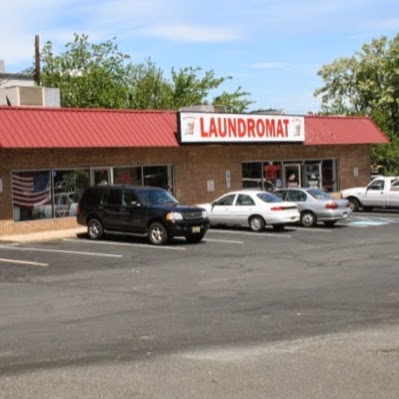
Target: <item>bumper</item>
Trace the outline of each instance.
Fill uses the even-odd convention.
[[[189,223],[185,222],[181,223],[177,222],[171,222],[166,224],[166,228],[170,236],[185,236],[191,234],[205,234],[210,226],[209,220],[204,221],[199,221],[197,222],[193,221]]]
[[[267,224],[288,224],[295,223],[299,222],[300,218],[300,214],[299,213],[295,213],[295,214],[280,216],[270,217],[265,219]]]
[[[331,221],[348,219],[350,216],[352,212],[349,210],[345,210],[347,211],[340,211],[324,212],[317,215],[318,220],[321,221]]]

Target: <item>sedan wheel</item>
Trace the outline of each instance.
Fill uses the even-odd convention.
[[[316,225],[317,221],[316,215],[313,213],[309,211],[304,211],[301,215],[301,222],[304,227],[313,227]]]
[[[249,221],[250,229],[255,232],[259,232],[264,230],[265,228],[265,222],[262,217],[258,216],[252,216]]]
[[[161,223],[155,222],[150,225],[148,232],[148,236],[151,243],[155,245],[161,245],[165,244],[168,240],[168,234],[165,228]]]
[[[103,227],[99,219],[93,218],[95,219],[91,219],[88,223],[88,234],[91,239],[96,240],[100,239],[103,235]]]

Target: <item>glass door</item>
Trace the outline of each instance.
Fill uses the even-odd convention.
[[[107,184],[112,183],[112,172],[111,168],[94,168],[90,170],[90,181],[91,185],[100,184]]]
[[[284,183],[285,187],[301,187],[301,165],[299,164],[287,164],[283,165],[283,173]]]
[[[322,183],[321,180],[321,162],[315,162],[313,163],[305,163],[304,168],[304,183],[305,187],[320,188]]]

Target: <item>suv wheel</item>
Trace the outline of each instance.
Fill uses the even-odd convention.
[[[168,240],[168,234],[165,228],[162,224],[158,222],[155,222],[150,225],[148,232],[149,241],[153,244],[156,245],[161,245],[165,244]]]
[[[102,224],[99,219],[94,218],[92,219],[90,219],[88,223],[88,234],[90,238],[96,240],[100,239],[103,235],[103,228]]]
[[[204,235],[205,234],[199,233],[201,234],[190,234],[186,236],[186,240],[191,243],[197,243],[201,241],[203,239]]]

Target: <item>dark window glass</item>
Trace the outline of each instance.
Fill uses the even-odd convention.
[[[125,191],[123,197],[123,205],[125,206],[127,206],[131,205],[132,202],[136,202],[138,201],[137,197],[133,191]]]
[[[122,204],[122,191],[119,189],[110,189],[109,194],[107,200],[107,204],[110,205],[117,206],[121,206]]]
[[[255,205],[255,203],[253,199],[248,195],[244,194],[239,194],[236,203],[236,205],[241,206],[250,206]]]
[[[234,200],[235,198],[235,194],[231,194],[223,197],[215,202],[215,205],[222,206],[229,206],[233,205]]]

